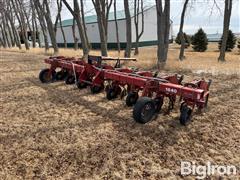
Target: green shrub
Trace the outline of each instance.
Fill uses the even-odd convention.
[[[231,30],[229,30],[228,33],[228,37],[226,47],[225,51],[226,50],[227,51],[231,51],[235,46],[236,42],[236,38],[234,34],[233,34]],[[219,44],[219,51],[221,49],[222,41],[223,36],[222,36],[218,44]]]
[[[185,48],[189,47],[191,43],[191,36],[190,36],[185,33],[184,34],[185,44]],[[176,38],[175,41],[177,44],[181,45],[180,34],[181,33],[178,33]]]
[[[192,42],[191,42],[193,46],[194,51],[201,52],[203,52],[207,50],[208,41],[206,33],[204,32],[202,28],[200,28],[192,37]]]

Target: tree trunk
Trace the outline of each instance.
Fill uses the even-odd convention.
[[[31,35],[31,39],[32,38],[32,34],[33,34],[29,19],[29,16],[27,15],[26,8],[21,0],[16,0],[16,2],[18,1],[19,7],[20,12],[21,12],[20,16],[25,25],[26,40],[27,39],[28,41],[28,29],[27,29],[28,27]],[[29,45],[29,42],[28,43]]]
[[[78,48],[78,38],[76,38],[75,23],[76,25],[75,19],[73,16],[73,21],[72,30],[73,34],[72,32],[73,36],[74,42],[74,49],[77,50]]]
[[[81,38],[81,42],[83,50],[83,55],[84,59],[87,59],[87,57],[89,53],[89,49],[88,45],[84,31],[84,29],[81,16],[80,14],[79,3],[78,5],[78,0],[74,0],[74,5],[76,20],[78,26],[80,38]]]
[[[119,34],[118,26],[117,17],[117,12],[116,1],[118,0],[114,0],[114,17],[116,29],[116,36],[117,44],[118,54],[120,57],[121,46],[120,48]]]
[[[47,34],[47,30],[45,21],[43,17],[43,13],[38,5],[39,4],[35,1],[33,1],[34,3],[35,8],[38,15],[38,17],[41,28],[43,35],[45,47],[45,51],[48,51],[49,49],[49,44]],[[40,36],[39,37],[40,39]]]
[[[160,69],[164,68],[165,64],[166,64],[168,51],[169,43],[169,38],[170,20],[170,2],[169,0],[165,0],[164,5],[164,10],[162,7],[162,0],[156,0],[157,14],[157,25],[158,43],[158,51],[157,56],[158,54],[158,59],[157,63],[158,69]]]
[[[87,57],[89,53],[89,49],[86,38],[84,31],[84,29],[81,16],[79,7],[78,0],[74,0],[74,12],[72,9],[69,4],[68,4],[66,0],[62,0],[65,5],[74,17],[77,23],[78,28],[80,37],[81,38],[81,42],[83,50],[83,58],[86,59],[87,59]]]
[[[10,27],[9,22],[9,18],[8,20],[7,15],[5,15],[5,17],[4,15],[2,19],[3,23],[4,24],[5,24],[6,31],[9,38],[10,42],[12,46],[15,46],[16,44],[13,32],[13,29]],[[7,14],[7,12],[3,12],[6,14]]]
[[[105,11],[106,7],[105,3],[101,3],[104,1],[98,0],[94,0],[96,1],[92,1],[94,5],[96,11],[98,23],[99,34],[101,42],[101,52],[102,56],[107,56],[107,32],[105,20],[106,18]]]
[[[29,44],[27,36],[27,29],[24,17],[22,11],[20,9],[19,5],[17,1],[11,0],[12,5],[11,8],[12,9],[14,9],[16,17],[17,17],[18,22],[20,26],[21,32],[21,36],[24,42],[26,50],[27,50],[31,49],[29,48]]]
[[[30,32],[32,32],[32,29],[30,23],[29,16],[26,11],[26,8],[23,3],[23,0],[15,0],[18,1],[19,7],[21,9],[23,17],[23,18],[27,21],[25,22],[27,27],[28,27]]]
[[[2,27],[3,33],[5,36],[6,41],[9,48],[13,47],[12,46],[11,38],[10,37],[7,27],[6,22],[4,16],[2,19]]]
[[[37,39],[36,39],[40,48],[42,47],[41,42],[40,35],[37,22],[36,19],[36,17],[34,21],[36,31],[36,35]]]
[[[8,20],[10,24],[10,26],[8,23],[8,29],[11,29],[12,43],[15,47],[16,44],[17,48],[18,46],[20,50],[21,48],[21,44],[18,38],[16,30],[14,26],[14,23],[12,26],[13,21],[12,23],[11,19],[9,19],[7,14],[6,12],[6,17]]]
[[[43,36],[44,38],[45,50],[46,51],[50,50],[49,49],[49,43],[47,35],[47,31],[46,30],[42,30]]]
[[[32,35],[31,33],[32,41],[32,45],[34,49],[36,46],[36,30],[35,21],[36,17],[35,10],[32,0],[29,2],[31,3],[32,17]]]
[[[58,12],[58,17],[61,31],[63,38],[64,43],[64,47],[67,48],[67,44],[65,35],[62,25],[61,13],[62,9],[62,1],[60,0],[60,3],[59,0],[57,0]],[[55,32],[57,32],[57,28],[56,28]],[[58,22],[56,19],[56,25],[57,23]],[[58,26],[54,26],[56,27]]]
[[[60,27],[62,34],[64,42],[64,47],[67,48],[67,43],[64,31],[62,24],[61,15],[59,17]]]
[[[48,2],[49,1],[45,0],[43,2],[43,7],[42,7],[44,14],[45,19],[47,23],[48,30],[52,44],[54,50],[54,54],[57,54],[58,52],[58,48],[56,38],[56,36],[53,25],[51,18],[51,15],[49,7]],[[39,4],[40,5],[39,7],[41,8],[40,2]]]
[[[183,8],[181,15],[181,19],[179,31],[180,38],[181,44],[180,52],[179,56],[179,60],[181,60],[181,62],[184,58],[185,43],[184,32],[183,34],[183,29],[185,14],[187,7],[188,1],[190,0],[185,0]]]
[[[91,49],[91,44],[89,43],[89,39],[88,38],[86,25],[85,21],[84,6],[83,0],[80,0],[81,14],[82,20],[84,31],[85,36],[87,43],[89,49]]]
[[[16,45],[17,45],[20,50],[22,48],[21,45],[19,34],[17,30],[16,29],[13,17],[13,14],[11,10],[9,9],[8,8],[8,12],[5,12],[6,16],[6,17],[10,23],[10,25],[12,30]],[[10,6],[9,7],[10,9]]]
[[[221,62],[225,61],[225,55],[226,47],[228,36],[229,27],[231,14],[232,8],[232,0],[225,0],[225,5],[224,16],[223,31],[222,42],[221,46],[220,53],[218,60],[219,61],[223,61]]]
[[[101,43],[101,52],[102,56],[107,56],[107,43],[105,29],[101,16],[102,15],[97,15],[98,23],[99,32]]]
[[[6,24],[7,32],[8,32],[11,43],[12,46],[14,47],[16,44],[13,32],[9,25],[7,18],[6,20]]]
[[[139,54],[139,41],[142,35],[143,35],[144,29],[144,19],[143,0],[139,0],[134,0],[134,21],[136,33],[135,51],[134,54],[137,55]],[[141,25],[141,31],[139,35],[139,17],[140,11],[139,13],[140,6],[139,8],[140,4],[140,1],[141,1],[141,21],[142,19],[141,23],[142,27]]]
[[[106,2],[105,7],[106,5],[105,9],[106,9],[104,13],[105,14],[101,14],[105,16],[103,16],[104,23],[103,21],[105,28],[105,33],[107,43],[108,41],[108,22],[109,14],[113,1],[114,0],[110,0],[109,4],[108,1]]]
[[[132,34],[131,21],[131,17],[129,8],[129,4],[128,0],[124,0],[124,7],[126,19],[126,41],[127,45],[126,43],[125,57],[131,57],[131,53],[132,39]]]
[[[8,47],[8,45],[7,41],[6,36],[1,23],[0,24],[0,28],[2,35],[3,47],[6,48]]]
[[[0,47],[4,46],[3,45],[3,41],[1,37],[0,38]]]

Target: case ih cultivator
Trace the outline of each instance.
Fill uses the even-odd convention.
[[[180,110],[180,124],[185,125],[190,121],[193,109],[196,107],[200,110],[207,106],[209,93],[209,87],[211,83],[211,79],[207,82],[204,80],[195,80],[189,83],[182,84],[183,76],[177,75],[157,76],[157,74],[150,71],[141,71],[128,68],[121,68],[120,60],[131,60],[136,61],[136,59],[124,58],[121,59],[97,56],[88,56],[88,63],[81,59],[72,58],[68,58],[61,56],[56,57],[51,57],[45,60],[46,63],[50,64],[50,68],[42,70],[38,76],[42,83],[47,83],[61,80],[65,80],[65,84],[76,84],[79,89],[90,87],[92,93],[98,93],[105,88],[107,100],[111,100],[116,98],[119,96],[124,97],[126,94],[126,105],[130,106],[134,105],[133,112],[133,118],[140,123],[147,123],[160,111],[165,98],[169,99],[168,111],[172,110],[177,97],[179,95],[181,103]],[[103,61],[111,61],[117,61],[114,67],[110,65],[103,63]]]

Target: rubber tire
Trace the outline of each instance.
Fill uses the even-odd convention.
[[[133,117],[136,122],[144,124],[150,121],[153,117],[155,113],[155,105],[154,100],[148,97],[141,97],[141,99],[140,97],[134,106],[133,113]],[[143,107],[144,109],[146,105],[150,105],[151,108],[148,113],[147,117],[144,118],[142,115]]]
[[[108,100],[112,100],[116,98],[117,98],[118,93],[117,93],[116,89],[113,88],[109,88],[106,92],[106,97]]]
[[[65,80],[65,83],[68,85],[74,84],[75,82],[75,77],[72,75],[68,75]]]
[[[77,82],[77,86],[79,89],[83,89],[87,87],[87,84],[83,82]]]
[[[56,79],[57,81],[61,81],[65,79],[67,76],[67,72],[65,71],[66,72],[62,71],[60,71],[56,73]]]
[[[137,92],[132,92],[128,93],[128,94],[126,98],[126,105],[129,107],[134,105],[134,103],[135,105],[137,101],[139,97],[139,96]]]
[[[92,94],[96,94],[102,91],[103,88],[100,86],[92,86],[90,87]]]
[[[192,109],[188,107],[184,102],[182,105],[181,103],[180,112],[180,119],[179,117],[180,124],[186,126],[191,120]]]
[[[43,83],[49,83],[54,81],[55,79],[56,72],[54,71],[52,71],[52,73],[51,78],[47,79],[45,77],[47,72],[48,74],[50,70],[51,69],[46,68],[48,69],[44,69],[40,71],[39,76],[39,80]]]

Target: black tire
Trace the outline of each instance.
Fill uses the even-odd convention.
[[[103,87],[102,89],[102,86],[91,86],[91,89],[90,87],[92,94],[96,94],[102,91]]]
[[[65,80],[65,83],[68,85],[74,84],[75,82],[75,77],[72,75],[68,75]]]
[[[55,79],[56,72],[53,70],[51,74],[50,71],[50,69],[44,69],[42,70],[41,70],[39,74],[39,78],[42,83],[49,83],[54,81]]]
[[[56,79],[57,81],[61,81],[65,79],[67,76],[67,71],[60,71],[56,73]]]
[[[134,106],[133,113],[133,117],[136,122],[144,124],[150,121],[153,117],[155,113],[155,105],[154,100],[148,97],[142,97],[138,99],[138,100]]]
[[[118,93],[117,92],[115,88],[109,88],[106,92],[106,96],[108,100],[113,100],[113,99],[117,98]]]
[[[87,87],[87,84],[83,82],[77,82],[77,86],[79,89],[83,89]]]
[[[134,105],[134,103],[135,105],[139,97],[137,92],[131,92],[129,93],[128,94],[126,98],[126,105],[129,106],[129,107]]]
[[[180,119],[180,124],[186,126],[191,120],[192,109],[188,107],[186,103],[182,103],[180,109],[180,116],[179,121]]]

